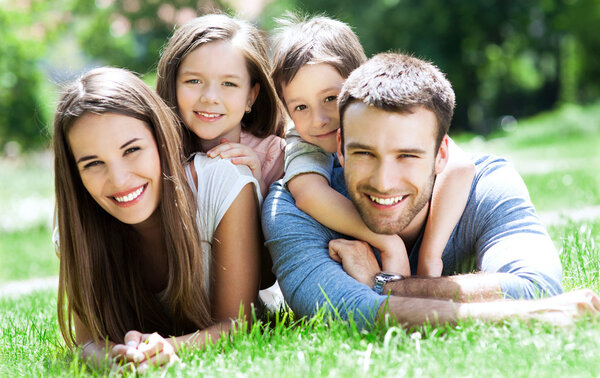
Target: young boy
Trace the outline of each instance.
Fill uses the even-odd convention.
[[[328,228],[364,241],[379,249],[383,270],[407,276],[411,274],[408,258],[403,241],[395,234],[387,235],[372,233],[363,222],[350,200],[330,187],[330,179],[336,157],[339,116],[337,108],[337,97],[345,80],[353,70],[367,60],[359,40],[347,24],[325,17],[317,17],[301,20],[293,16],[281,21],[282,25],[274,41],[273,70],[272,75],[278,95],[284,104],[294,124],[286,136],[285,171],[283,182],[294,198],[297,207]],[[474,174],[474,165],[462,156],[462,152],[453,144],[452,149],[456,156],[436,180],[431,208],[419,254],[417,275],[440,276],[443,268],[441,256],[447,242],[465,207]],[[385,193],[378,193],[369,197],[376,205],[381,207],[400,206],[404,197],[391,197]],[[381,178],[385,179],[386,172],[381,172]],[[404,188],[408,194],[412,188]]]

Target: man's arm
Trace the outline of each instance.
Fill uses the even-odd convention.
[[[383,294],[390,294],[394,296],[428,298],[447,300],[453,300],[459,302],[486,301],[502,299],[501,280],[507,278],[505,273],[477,273],[451,276],[431,278],[427,277],[407,277],[401,281],[388,282],[383,289]],[[358,281],[372,288],[375,277],[381,270],[372,250],[368,244],[360,241],[337,239],[329,243],[330,254],[333,259],[343,264],[344,270]]]
[[[329,239],[342,237],[341,235],[331,231],[297,208],[291,195],[281,186],[281,182],[275,182],[263,206],[263,229],[267,246],[270,250],[273,261],[273,268],[286,301],[298,316],[311,315],[319,308],[325,307],[329,309],[333,307],[344,320],[354,310],[354,319],[360,326],[374,321],[380,304],[385,301],[387,297],[376,294],[369,288],[353,279],[343,270],[341,265],[330,258],[328,252]]]
[[[392,316],[401,324],[406,327],[419,326],[425,324],[439,324],[454,323],[458,321],[471,319],[495,322],[515,318],[523,320],[534,320],[541,321],[556,325],[570,325],[583,316],[588,315],[596,317],[600,314],[600,297],[589,289],[582,289],[547,298],[536,300],[503,300],[487,302],[457,303],[450,301],[423,298],[391,297],[388,303],[381,305],[378,315],[380,319],[388,315]]]
[[[485,301],[493,298],[492,291],[496,274],[481,273],[450,277],[417,279],[413,278],[386,284],[383,290],[392,292],[387,301],[380,305],[377,318],[382,319],[390,315],[405,327],[417,326],[425,324],[446,324],[468,319],[477,319],[487,321],[499,321],[511,318],[526,320],[533,319],[559,325],[569,324],[582,315],[589,314],[597,317],[600,313],[600,299],[593,291],[585,289],[538,300],[497,300]],[[333,240],[330,244],[330,253],[333,258],[341,262],[345,271],[368,287],[372,286],[373,279],[379,268],[376,260],[367,244],[359,241]],[[439,283],[448,298],[450,293],[463,291],[462,295],[468,291],[481,293],[482,300],[477,300],[471,296],[463,298],[474,302],[456,302],[440,296],[436,298],[419,298],[393,294],[397,292],[414,290],[420,294],[426,291],[435,291],[431,285]],[[489,279],[489,287],[485,284]]]

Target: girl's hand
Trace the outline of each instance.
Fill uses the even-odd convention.
[[[260,161],[256,153],[248,146],[238,143],[229,143],[226,138],[221,139],[221,144],[213,148],[207,152],[207,156],[212,158],[219,156],[222,158],[230,158],[232,163],[245,165],[249,167],[257,181],[261,182],[262,178],[261,165]]]
[[[116,358],[117,361],[125,363],[132,363],[137,365],[137,372],[142,373],[148,369],[150,365],[159,366],[167,366],[179,360],[172,345],[165,339],[157,333],[147,334],[143,334],[137,331],[129,331],[125,336],[124,344],[115,345],[111,351],[111,356]]]

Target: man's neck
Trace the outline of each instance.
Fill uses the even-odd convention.
[[[429,202],[413,219],[408,226],[403,229],[399,234],[403,241],[406,247],[406,250],[410,253],[425,226],[429,209]]]

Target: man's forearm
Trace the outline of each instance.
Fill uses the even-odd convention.
[[[431,278],[421,277],[408,277],[400,281],[388,282],[384,287],[383,294],[389,293],[394,296],[407,297],[430,298],[446,300],[451,300],[459,302],[486,301],[497,300],[503,298],[501,287],[501,278],[506,273],[476,273],[461,275]]]

